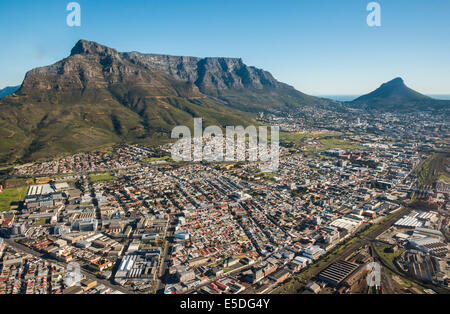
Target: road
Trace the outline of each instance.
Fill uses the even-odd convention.
[[[159,272],[159,277],[156,284],[156,293],[161,293],[165,290],[165,285],[168,283],[166,279],[170,277],[169,270],[169,247],[171,248],[173,244],[173,238],[175,231],[175,227],[173,226],[174,220],[172,220],[173,216],[174,215],[170,215],[169,219],[169,223],[167,229],[165,237],[166,244],[162,253],[160,262],[161,264]]]

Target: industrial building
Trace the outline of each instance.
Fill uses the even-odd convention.
[[[339,285],[348,277],[360,267],[358,264],[342,260],[331,265],[319,274],[319,279],[326,282],[335,287]]]

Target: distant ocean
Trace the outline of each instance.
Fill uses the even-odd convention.
[[[334,100],[339,101],[350,101],[354,100],[360,96],[361,95],[318,95],[318,97],[320,97]]]
[[[436,99],[445,100],[450,100],[450,95],[428,95],[428,96]]]
[[[360,96],[361,95],[318,95],[318,97],[326,98],[338,101],[350,101],[354,100]],[[450,94],[442,95],[426,95],[435,99],[446,100],[450,100]]]

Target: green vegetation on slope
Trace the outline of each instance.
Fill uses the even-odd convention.
[[[203,118],[205,127],[209,125],[216,125],[224,127],[228,125],[253,125],[252,115],[236,109],[229,108],[225,102],[203,94],[190,82],[179,81],[160,71],[140,66],[120,57],[116,52],[105,47],[85,54],[81,43],[78,52],[50,66],[28,72],[20,90],[16,94],[0,99],[0,165],[40,160],[82,151],[90,151],[120,143],[162,144],[168,141],[172,130],[175,126],[184,125],[193,127],[194,118],[199,117]],[[107,66],[105,62],[105,49],[108,54]],[[95,45],[84,43],[94,49]]]

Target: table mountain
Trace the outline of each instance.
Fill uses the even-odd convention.
[[[72,49],[70,56],[52,65],[34,69],[28,72],[19,90],[11,95],[0,99],[0,163],[34,160],[82,150],[88,150],[121,142],[136,142],[155,143],[167,138],[176,125],[192,125],[194,117],[203,117],[206,125],[247,125],[253,122],[251,112],[262,110],[274,111],[302,105],[325,105],[327,101],[300,93],[290,86],[276,81],[270,73],[245,65],[241,59],[178,57],[136,53],[121,53],[114,49],[90,41],[80,40]]]
[[[299,105],[308,106],[327,105],[330,101],[307,95],[296,90],[292,87],[276,80],[269,72],[244,64],[241,58],[204,58],[173,56],[153,54],[143,54],[136,52],[130,53],[122,53],[121,56],[133,63],[146,68],[157,69],[169,75],[178,80],[194,83],[202,93],[226,102],[228,106],[241,110],[253,112],[260,111],[286,111]]]

